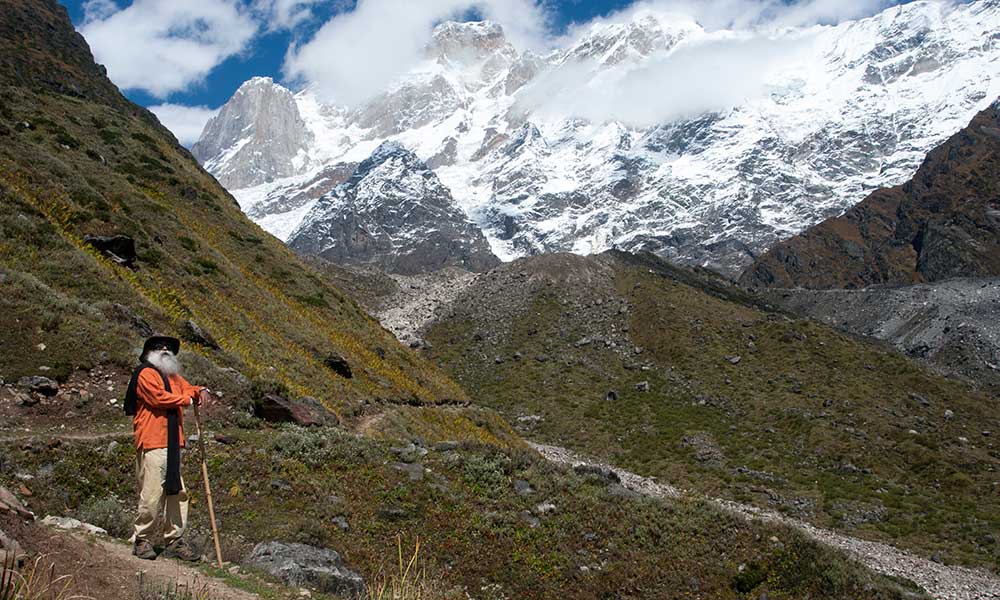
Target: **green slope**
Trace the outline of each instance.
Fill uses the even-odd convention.
[[[859,536],[886,541],[949,561],[1000,568],[996,531],[1000,530],[1000,455],[994,441],[1000,430],[1000,401],[933,374],[887,348],[845,336],[823,325],[768,311],[738,289],[652,258],[613,253],[593,257],[561,255],[523,259],[481,277],[426,334],[433,347],[426,355],[446,369],[481,404],[496,408],[530,438],[597,455],[625,468],[710,494],[766,506]],[[619,398],[606,399],[612,389]]]
[[[353,302],[303,264],[286,247],[245,218],[230,195],[215,182],[150,114],[122,98],[90,58],[89,51],[54,2],[16,2],[0,11],[0,155],[0,264],[3,292],[0,296],[0,376],[10,381],[24,375],[47,374],[63,380],[74,369],[104,362],[128,366],[145,331],[142,322],[159,331],[183,335],[190,320],[213,337],[219,348],[191,343],[186,346],[206,359],[199,373],[224,387],[233,379],[222,377],[213,366],[232,367],[254,380],[277,382],[295,395],[313,395],[347,416],[369,400],[415,403],[465,399],[462,390],[395,340]],[[118,265],[82,241],[85,235],[121,235],[133,237],[139,254],[134,270]],[[322,364],[329,354],[341,354],[352,367],[353,377],[347,380]],[[39,374],[40,364],[52,370]]]

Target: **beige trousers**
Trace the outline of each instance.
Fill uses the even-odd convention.
[[[142,539],[153,543],[157,524],[162,518],[162,533],[167,544],[181,537],[187,525],[189,504],[186,488],[182,480],[182,490],[178,495],[165,496],[163,486],[166,478],[167,448],[136,452],[136,471],[139,489],[138,511],[134,524],[134,539]]]

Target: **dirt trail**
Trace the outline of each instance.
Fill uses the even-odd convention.
[[[1000,578],[986,571],[939,564],[882,543],[863,540],[820,528],[776,512],[721,499],[708,498],[710,502],[727,511],[749,518],[788,525],[801,531],[815,540],[844,551],[858,561],[881,574],[904,577],[916,583],[935,598],[941,600],[971,600],[1000,599]],[[670,485],[658,483],[651,479],[600,462],[587,459],[561,447],[530,443],[533,448],[549,461],[569,466],[588,465],[611,470],[619,476],[624,487],[647,496],[662,498],[677,498],[694,494]]]
[[[206,592],[205,596],[217,600],[259,600],[258,595],[230,587],[221,580],[208,576],[193,566],[161,557],[154,561],[142,560],[132,555],[130,546],[98,537],[75,532],[67,534],[89,545],[105,564],[115,565],[117,569],[135,574],[137,578],[141,572],[143,580],[153,585],[177,585],[179,590],[190,590],[200,597],[201,592]]]

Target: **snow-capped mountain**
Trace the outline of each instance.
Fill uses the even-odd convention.
[[[857,203],[872,189],[899,184],[911,177],[928,151],[959,129],[1000,94],[1000,0],[976,0],[965,5],[923,0],[891,8],[873,17],[837,25],[764,32],[707,31],[691,19],[647,9],[626,23],[596,23],[567,45],[544,56],[514,49],[498,24],[448,22],[436,28],[424,62],[375,99],[357,108],[323,103],[309,87],[293,95],[267,78],[248,81],[207,127],[195,154],[231,191],[254,219],[283,239],[309,230],[317,199],[347,178],[345,174],[387,140],[399,142],[426,162],[501,259],[549,251],[598,252],[611,247],[652,250],[676,260],[706,265],[734,274],[767,247]]]
[[[389,141],[379,146],[372,155],[358,166],[347,180],[314,204],[288,239],[289,246],[298,251],[323,257],[337,263],[375,264],[390,272],[408,274],[437,270],[449,266],[459,266],[471,271],[483,271],[499,264],[481,232],[455,205],[450,192],[426,164],[398,143]]]

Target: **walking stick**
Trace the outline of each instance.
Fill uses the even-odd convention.
[[[215,516],[206,458],[206,454],[199,412],[199,402],[194,402],[193,406],[199,445],[201,456],[201,469],[205,488],[206,496],[218,567],[223,569],[223,563],[217,526]]]

